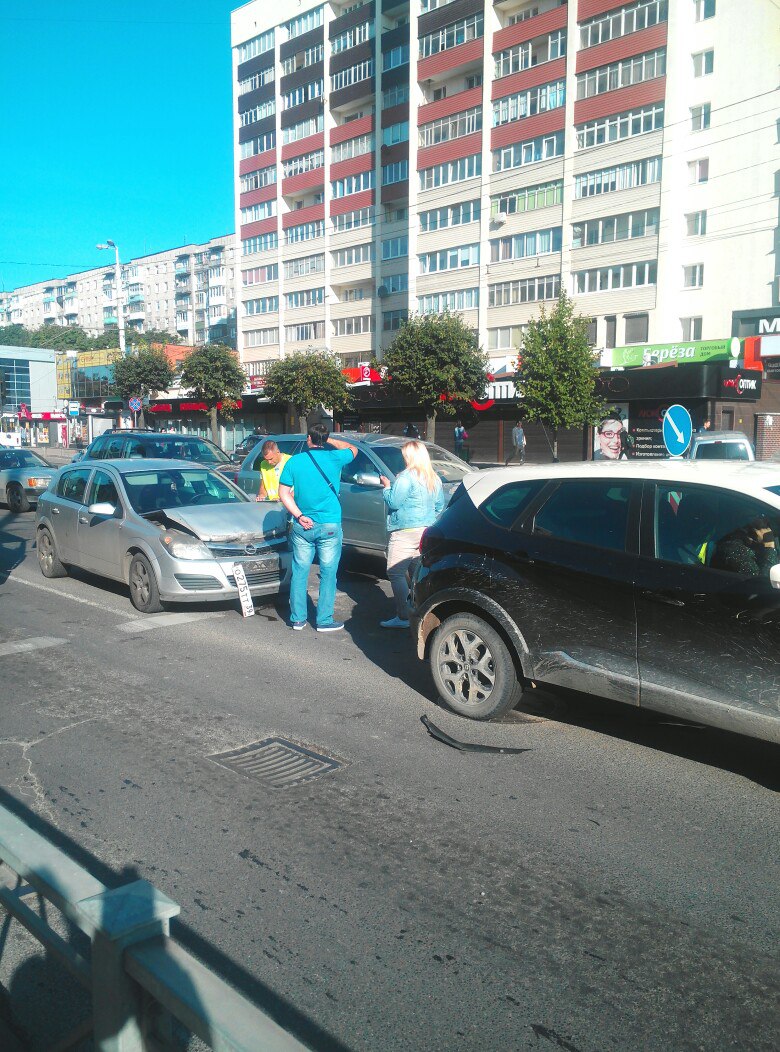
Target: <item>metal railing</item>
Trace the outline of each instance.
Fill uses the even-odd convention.
[[[16,885],[0,882],[0,902],[91,995],[92,1015],[56,1046],[64,1052],[92,1033],[97,1052],[143,1052],[180,1048],[173,1020],[218,1052],[302,1052],[306,1047],[169,937],[170,920],[180,912],[180,906],[143,878],[111,890],[5,807],[0,807],[0,861],[17,876]],[[33,895],[52,905],[89,940],[89,950],[84,954],[49,925],[45,908],[38,913],[24,901]]]

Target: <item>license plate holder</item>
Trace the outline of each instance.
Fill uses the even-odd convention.
[[[246,574],[267,573],[278,571],[279,567],[279,559],[277,555],[273,555],[262,559],[249,561],[241,564]]]

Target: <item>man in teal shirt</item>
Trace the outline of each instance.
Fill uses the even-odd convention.
[[[306,449],[286,462],[279,481],[279,498],[294,520],[291,536],[292,556],[292,576],[290,592],[291,627],[300,631],[307,625],[307,591],[309,571],[316,555],[320,566],[320,588],[317,606],[316,623],[318,632],[330,632],[342,630],[345,624],[334,620],[336,577],[342,548],[341,505],[338,497],[342,467],[353,460],[357,453],[356,447],[345,441],[332,437],[325,425],[317,424],[309,428]]]

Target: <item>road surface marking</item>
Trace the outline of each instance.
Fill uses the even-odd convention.
[[[91,600],[67,592],[54,587],[35,582],[30,581],[24,578],[11,574],[6,580],[10,583],[19,584],[86,605],[121,616],[121,613],[111,606]]]
[[[45,637],[32,637],[22,640],[0,644],[0,657],[9,656],[15,654],[58,646],[65,644],[67,640],[61,638]]]
[[[171,613],[152,615],[118,625],[116,630],[128,633],[135,633],[148,631],[156,628],[173,626],[207,619],[224,617],[224,613],[220,611],[213,612]]]

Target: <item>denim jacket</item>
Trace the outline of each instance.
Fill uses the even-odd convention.
[[[390,488],[383,489],[383,497],[387,507],[387,526],[388,532],[406,529],[427,527],[433,523],[446,504],[446,500],[440,480],[434,494],[412,474],[406,469],[398,475]]]

